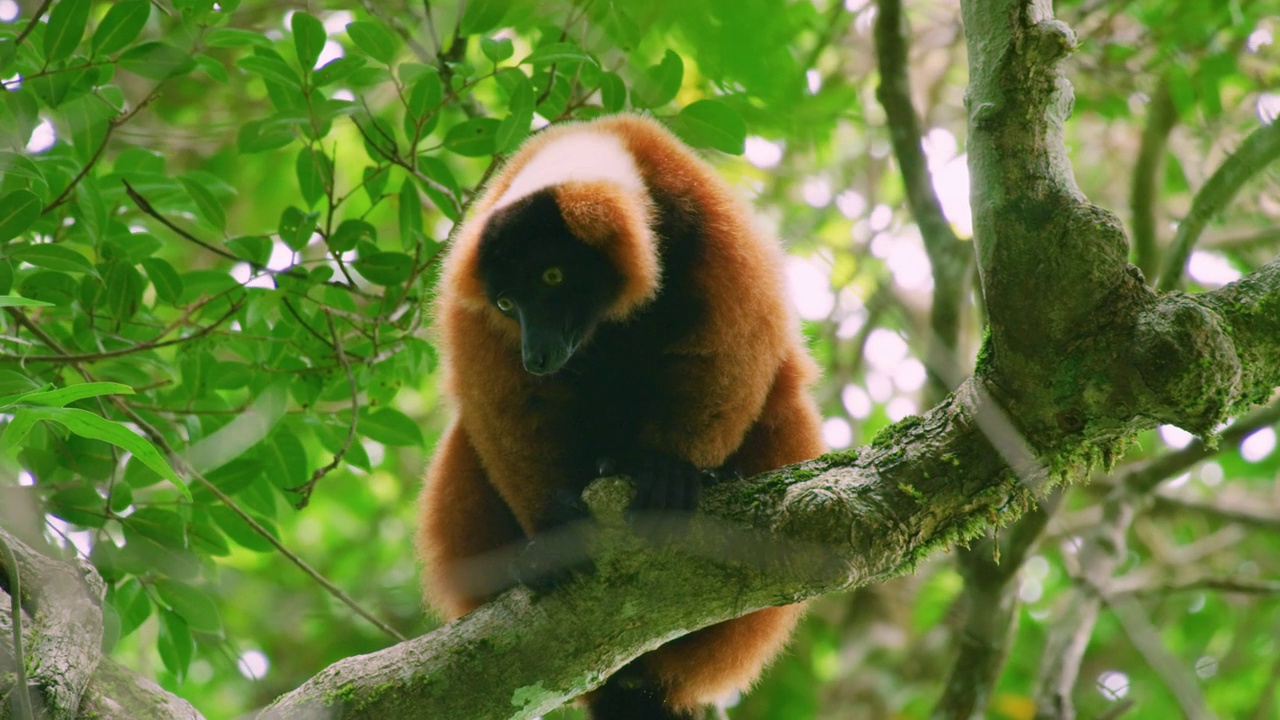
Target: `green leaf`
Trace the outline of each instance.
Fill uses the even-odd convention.
[[[139,460],[177,486],[190,501],[190,493],[187,487],[156,448],[148,441],[119,424],[87,411],[71,408],[28,409],[38,419],[58,422],[72,432],[83,437],[105,441],[130,452]]]
[[[295,137],[292,124],[273,119],[248,121],[242,124],[238,130],[237,139],[237,146],[241,153],[255,153],[275,149],[291,143]]]
[[[424,72],[421,77],[414,82],[407,107],[408,112],[416,119],[423,119],[436,110],[443,98],[443,84],[439,75],[433,68],[428,72]]]
[[[700,148],[713,148],[728,153],[738,155],[743,153],[747,130],[746,123],[735,110],[723,102],[708,99],[698,101],[685,107],[671,122],[672,129],[689,145]]]
[[[423,174],[448,190],[448,193],[437,190],[429,184],[423,183],[422,188],[424,192],[442,213],[451,220],[457,222],[460,203],[458,197],[460,193],[456,179],[445,163],[437,157],[426,155],[421,155],[418,160],[418,166]]]
[[[144,623],[150,615],[152,607],[149,597],[138,580],[134,578],[130,578],[115,587],[109,598],[120,619],[120,634],[122,638],[130,634]]]
[[[282,489],[299,487],[306,482],[308,465],[306,452],[301,442],[292,431],[282,427],[274,432],[270,438],[259,444],[258,456],[263,462],[267,477],[273,484]]]
[[[34,266],[58,271],[96,274],[96,269],[83,255],[69,248],[54,244],[43,243],[32,245],[20,245],[9,248],[8,257],[13,260],[29,263]]]
[[[400,446],[423,446],[424,440],[419,424],[403,413],[390,407],[382,407],[372,410],[361,410],[357,430],[360,434],[385,445]],[[350,411],[344,411],[340,416],[345,421],[349,421]]]
[[[496,118],[473,118],[451,128],[446,135],[444,143],[445,148],[459,155],[470,157],[476,157],[491,155],[495,152],[495,136],[500,123]]]
[[[3,434],[0,438],[0,449],[8,450],[17,447],[30,431],[39,418],[38,411],[24,408],[18,408],[9,422],[6,426]]]
[[[295,251],[299,251],[307,245],[315,229],[319,214],[318,212],[306,213],[293,205],[283,210],[278,227],[278,231],[282,241],[289,247]]]
[[[463,36],[472,35],[485,32],[499,25],[505,17],[511,6],[511,0],[468,0],[459,25],[459,33]]]
[[[259,552],[268,552],[274,549],[273,543],[254,529],[241,517],[228,507],[219,505],[208,508],[210,513],[218,527],[224,531],[234,542],[248,549]],[[272,523],[264,518],[254,517],[255,521],[274,537],[278,535]]]
[[[645,71],[631,89],[632,105],[638,108],[652,108],[664,105],[674,99],[680,88],[683,77],[683,61],[674,51],[667,50],[661,62]]]
[[[226,245],[237,257],[257,265],[266,265],[270,258],[272,247],[272,241],[268,237],[256,235],[254,236],[240,236],[227,241]]]
[[[260,438],[267,436],[284,415],[287,395],[286,381],[280,380],[260,390],[250,405],[234,419],[208,435],[191,443],[186,449],[185,456],[189,465],[198,472],[210,472],[246,454],[251,448],[260,444]],[[289,324],[278,326],[283,332],[295,332],[297,325]],[[214,372],[225,372],[223,363],[213,367]]]
[[[362,173],[364,187],[370,202],[375,203],[379,200],[390,178],[390,173],[386,167],[365,167]]]
[[[206,478],[226,494],[235,494],[248,487],[261,477],[263,473],[263,464],[258,458],[242,457],[231,461],[207,474]],[[202,496],[211,497],[211,493],[201,485],[193,489],[193,494],[198,498]]]
[[[111,265],[106,275],[107,304],[113,317],[118,320],[126,320],[132,317],[140,307],[145,285],[140,273],[132,265],[116,262]]]
[[[201,553],[219,557],[229,555],[231,551],[224,534],[217,528],[212,519],[207,512],[194,511],[189,536],[193,549]]]
[[[57,62],[70,56],[79,43],[85,31],[91,4],[89,0],[61,0],[54,4],[49,14],[48,23],[45,29],[43,46],[46,62]]]
[[[176,512],[155,507],[142,507],[121,521],[125,527],[166,547],[182,550],[187,549],[188,544],[185,519]]]
[[[317,88],[340,80],[366,64],[365,58],[358,56],[346,56],[330,61],[313,73],[312,84]]]
[[[171,264],[161,258],[144,258],[141,263],[159,298],[168,303],[176,305],[181,297],[183,286],[181,278]]]
[[[50,307],[55,306],[51,303],[20,297],[13,295],[0,295],[0,308],[5,307]]]
[[[510,99],[508,116],[503,119],[496,132],[495,139],[495,148],[498,153],[506,153],[515,149],[529,134],[533,118],[535,99],[532,83],[522,74],[520,80],[516,82]]]
[[[226,69],[220,61],[208,55],[203,54],[199,54],[194,57],[194,61],[199,68],[208,76],[218,82],[225,84],[229,82],[229,76]]]
[[[225,230],[226,220],[224,211],[221,205],[209,190],[199,181],[188,176],[183,176],[178,179],[186,190],[188,194],[194,202],[201,217],[220,230]]]
[[[131,47],[118,58],[119,65],[126,70],[139,76],[155,80],[163,80],[189,72],[197,66],[189,53],[173,45],[159,41],[151,41]]]
[[[314,206],[321,198],[325,196],[332,184],[332,163],[328,156],[309,147],[304,146],[296,156],[295,167],[301,193],[309,206]]]
[[[343,221],[328,240],[329,250],[336,252],[345,252],[355,249],[357,242],[363,240],[376,241],[376,230],[370,223],[358,219],[349,219]]]
[[[413,258],[403,253],[389,252],[376,252],[360,256],[351,266],[362,276],[374,284],[385,286],[397,285],[407,280],[411,272],[413,265]]]
[[[411,178],[404,180],[399,194],[398,213],[402,248],[407,249],[414,247],[422,236],[423,230],[423,223],[421,202],[417,193],[415,181]]]
[[[192,585],[164,578],[155,580],[154,585],[162,601],[183,618],[191,629],[205,633],[222,634],[222,624],[216,605],[206,592]]]
[[[536,67],[559,63],[577,62],[596,63],[595,59],[576,44],[565,42],[558,42],[544,45],[536,49],[521,61],[521,64],[529,64]]]
[[[194,641],[186,622],[176,613],[162,609],[159,614],[160,618],[160,630],[157,640],[157,647],[165,667],[180,680],[184,679],[194,653]]]
[[[320,20],[305,12],[297,11],[291,17],[291,26],[295,48],[300,65],[305,73],[313,69],[326,41],[326,31]]]
[[[22,281],[18,289],[20,294],[32,299],[48,302],[58,306],[70,305],[77,297],[78,284],[71,276],[60,272],[48,271],[39,271],[28,276]]]
[[[512,40],[505,38],[501,39],[482,38],[480,42],[482,53],[491,61],[496,64],[508,59],[513,56],[514,50]]]
[[[600,88],[602,106],[608,112],[618,112],[625,106],[627,91],[624,81],[614,72],[604,72],[601,77]]]
[[[94,54],[110,54],[124,47],[131,42],[140,34],[150,15],[150,0],[122,0],[113,5],[96,29],[92,39],[91,47]]]
[[[19,396],[10,403],[19,402],[24,404],[51,407],[62,407],[72,402],[86,398],[112,394],[119,394],[130,395],[134,394],[133,388],[123,384],[108,382],[89,382],[59,389],[32,393]],[[0,401],[0,408],[5,405]]]
[[[25,189],[17,189],[0,197],[0,242],[6,242],[24,232],[39,219],[42,208],[42,204],[39,198],[33,193]]]
[[[301,79],[292,68],[278,58],[260,55],[250,55],[236,61],[235,65],[249,72],[260,76],[267,80],[278,82],[290,87],[301,88]]]
[[[347,33],[356,46],[375,59],[385,64],[389,64],[394,58],[400,46],[400,41],[393,33],[380,24],[372,21],[356,21],[345,26]]]

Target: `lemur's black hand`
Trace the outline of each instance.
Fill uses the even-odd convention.
[[[525,585],[537,594],[544,594],[562,585],[575,575],[590,572],[593,566],[586,552],[583,530],[589,516],[580,494],[567,490],[559,490],[554,497],[544,528],[525,544],[508,566],[508,572],[513,584]]]

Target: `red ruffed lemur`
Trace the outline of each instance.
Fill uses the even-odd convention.
[[[780,246],[755,228],[751,214],[713,170],[652,119],[623,115],[545,129],[526,143],[487,187],[448,250],[434,314],[445,367],[445,391],[457,413],[440,442],[425,478],[418,541],[428,599],[445,619],[457,618],[489,600],[467,580],[468,559],[520,543],[585,516],[579,494],[605,467],[630,475],[637,490],[631,511],[693,511],[707,472],[728,468],[749,476],[823,453],[819,414],[807,390],[816,373],[786,299]],[[748,686],[785,643],[801,611],[800,605],[768,608],[691,633],[638,658],[585,698],[595,720],[692,718],[701,705]]]

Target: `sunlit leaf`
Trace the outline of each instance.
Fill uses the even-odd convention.
[[[323,49],[326,39],[326,33],[323,24],[316,17],[304,12],[294,12],[291,17],[290,24],[293,35],[294,44],[300,65],[305,72],[313,68]]]
[[[514,47],[512,41],[507,38],[500,39],[482,38],[480,42],[482,53],[492,62],[496,64],[505,61],[514,55]]]
[[[494,142],[496,151],[503,154],[514,150],[528,136],[533,118],[535,98],[532,84],[521,74],[520,82],[516,83],[511,95],[509,106],[509,114],[502,121],[496,131]]]
[[[85,31],[91,4],[90,0],[61,0],[53,4],[44,33],[44,55],[48,62],[60,61],[70,56],[79,43]]]
[[[94,53],[110,54],[124,47],[135,39],[143,29],[150,15],[150,0],[123,0],[113,4],[95,31],[92,39],[91,48]]]
[[[62,407],[72,402],[87,398],[113,394],[121,394],[130,395],[134,394],[133,388],[123,384],[107,382],[89,382],[53,390],[25,394],[11,399],[12,402],[50,407]],[[4,406],[4,402],[0,400],[0,407]]]
[[[473,118],[451,128],[445,138],[445,147],[456,154],[471,157],[490,155],[495,152],[495,139],[497,130],[500,125],[500,121],[493,118]]]
[[[540,46],[522,60],[520,64],[528,64],[537,67],[558,63],[579,62],[595,63],[594,58],[580,47],[572,43],[564,42],[559,42]]]
[[[25,262],[37,267],[66,272],[85,273],[92,273],[96,274],[97,270],[83,255],[67,247],[60,245],[43,243],[31,245],[19,245],[9,248],[7,253],[9,258],[16,261]]]
[[[380,24],[372,21],[356,21],[345,26],[347,33],[356,46],[375,59],[383,63],[390,63],[394,58],[400,47],[400,40],[390,31]]]
[[[194,178],[185,176],[178,178],[195,204],[200,216],[212,225],[220,230],[224,230],[226,225],[225,213],[220,203],[204,185]]]
[[[375,252],[367,255],[363,254],[356,261],[352,263],[352,267],[363,277],[373,283],[384,286],[400,284],[407,280],[412,270],[413,258],[403,253],[389,252]]]
[[[151,442],[120,425],[88,411],[71,408],[31,408],[24,412],[35,419],[53,421],[82,436],[107,442],[130,452],[139,460],[177,486],[189,500],[190,494],[186,486]]]
[[[464,36],[486,32],[500,24],[511,7],[511,0],[469,0],[465,7],[459,26],[459,33]]]

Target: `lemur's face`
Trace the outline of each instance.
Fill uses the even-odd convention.
[[[523,368],[534,375],[548,375],[561,369],[590,335],[621,286],[621,275],[602,251],[579,240],[568,230],[551,188],[535,192],[495,212],[484,229],[480,245],[478,271],[490,301],[501,312],[520,324]]]

